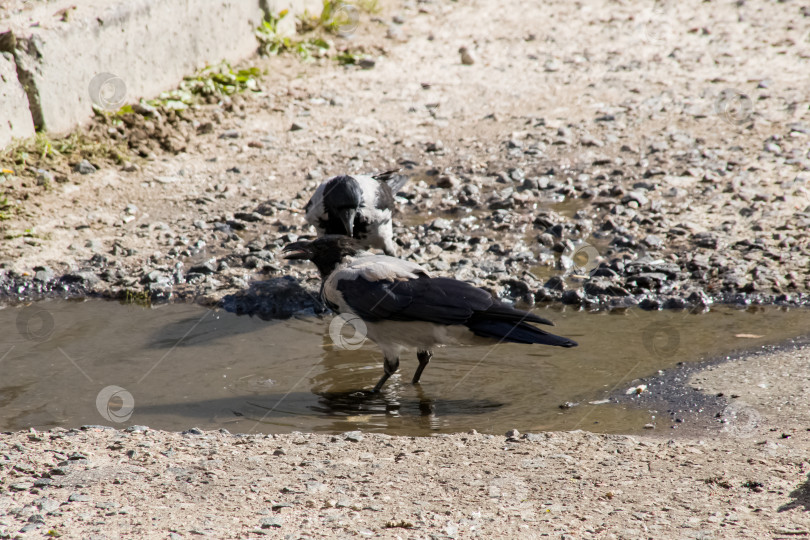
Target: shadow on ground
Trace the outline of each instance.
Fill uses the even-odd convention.
[[[810,511],[810,474],[808,474],[808,480],[789,494],[793,499],[792,501],[783,505],[778,508],[778,512],[783,512],[795,509],[796,508],[801,508],[805,511]]]

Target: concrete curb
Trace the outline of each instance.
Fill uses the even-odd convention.
[[[26,138],[35,134],[34,127],[28,104],[28,100],[24,89],[18,80],[15,59],[10,53],[4,52],[0,54],[0,149],[6,146],[15,138]]]
[[[222,61],[237,62],[255,54],[258,45],[254,33],[266,12],[275,13],[288,8],[292,14],[320,11],[320,2],[311,0],[291,0],[276,2],[264,0],[92,0],[76,4],[71,0],[43,3],[0,22],[0,51],[11,52],[16,62],[16,77],[5,77],[12,72],[5,57],[0,67],[3,77],[0,81],[0,149],[13,138],[29,136],[33,133],[31,126],[59,134],[70,131],[92,117],[94,104],[104,109],[114,110],[141,97],[152,97],[176,87],[183,77],[207,65]],[[20,87],[28,93],[24,104],[19,98]],[[29,123],[20,119],[29,116]],[[294,26],[294,17],[288,18]]]

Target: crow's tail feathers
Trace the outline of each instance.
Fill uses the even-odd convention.
[[[578,344],[573,340],[546,332],[525,322],[519,322],[491,319],[471,321],[467,325],[474,334],[483,337],[492,338],[508,342],[527,344],[540,344],[567,347],[574,347]]]

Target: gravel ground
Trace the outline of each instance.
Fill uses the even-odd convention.
[[[86,132],[129,147],[130,161],[119,166],[99,156],[43,171],[23,169],[0,184],[14,207],[1,226],[0,283],[5,301],[25,301],[46,295],[151,296],[153,300],[192,300],[275,317],[317,307],[300,287],[317,287],[314,269],[278,261],[279,246],[310,231],[299,212],[318,182],[332,174],[400,169],[413,178],[401,195],[397,234],[401,254],[443,275],[456,275],[523,302],[558,301],[580,306],[704,307],[712,302],[807,304],[810,227],[809,8],[796,2],[547,2],[529,8],[516,1],[477,0],[462,4],[438,1],[392,4],[340,46],[367,53],[373,62],[344,68],[328,57],[306,64],[289,56],[255,61],[268,72],[263,91],[201,105],[185,112],[133,112],[120,127],[96,122]],[[678,440],[554,432],[522,438],[467,434],[418,439],[365,435],[236,436],[222,433],[122,432],[98,429],[8,434],[0,439],[0,532],[10,538],[26,527],[38,536],[52,529],[66,537],[321,537],[325,536],[641,538],[792,538],[810,535],[806,349],[724,364],[693,376],[696,387],[729,396],[728,428]]]
[[[315,287],[313,268],[278,261],[279,246],[310,230],[299,212],[319,181],[334,174],[399,169],[413,178],[400,197],[397,237],[402,256],[515,299],[608,307],[640,304],[649,309],[724,302],[807,303],[810,225],[810,113],[807,98],[810,46],[806,5],[760,2],[679,5],[612,2],[577,7],[560,1],[532,7],[481,0],[464,6],[442,2],[391,5],[336,47],[365,52],[373,62],[344,68],[328,57],[307,64],[289,56],[256,61],[268,72],[262,92],[242,94],[182,111],[139,109],[115,127],[98,120],[88,134],[129,147],[131,161],[116,166],[96,156],[51,170],[23,169],[3,183],[17,209],[3,225],[0,280],[8,300],[28,300],[44,294],[122,296],[148,292],[154,300],[193,299],[211,305],[248,288],[251,282],[292,275]],[[461,46],[474,56],[472,65],[462,64]],[[306,294],[295,308],[314,308]]]

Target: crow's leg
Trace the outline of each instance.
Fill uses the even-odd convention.
[[[419,381],[422,373],[427,366],[433,354],[429,349],[425,351],[418,351],[417,356],[419,363],[419,365],[416,371],[412,380],[412,384],[417,384]]]
[[[399,366],[399,358],[395,357],[392,359],[388,357],[385,357],[384,362],[384,374],[371,392],[375,393],[379,392],[384,384],[388,379],[391,375],[395,373]]]

